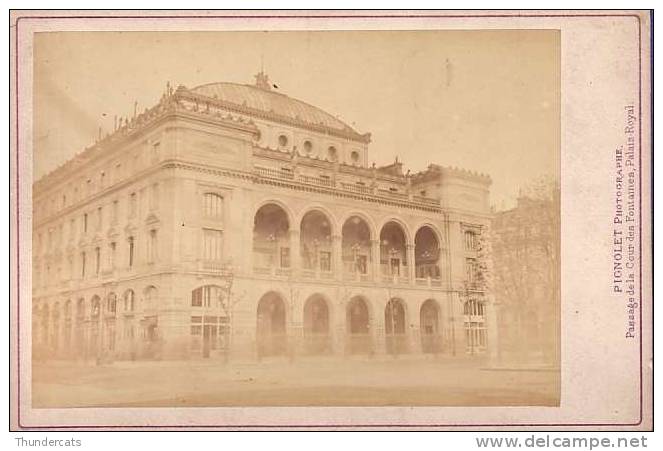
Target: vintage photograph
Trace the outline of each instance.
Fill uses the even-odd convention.
[[[489,30],[120,32],[116,31],[35,32],[33,47],[32,257],[31,264],[31,403],[32,409],[90,407],[401,406],[560,406],[560,31],[552,29]]]

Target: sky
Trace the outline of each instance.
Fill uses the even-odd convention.
[[[362,133],[372,133],[368,159],[379,165],[392,163],[396,156],[413,172],[425,169],[430,163],[460,167],[492,176],[491,203],[499,210],[513,206],[520,189],[532,181],[543,176],[558,178],[560,143],[560,90],[559,33],[553,30],[496,30],[492,31],[383,31],[147,32],[56,32],[36,33],[34,49],[34,174],[36,180],[94,142],[100,128],[111,131],[114,116],[132,116],[136,101],[139,111],[157,104],[167,82],[192,88],[205,83],[224,81],[251,84],[262,66],[280,92],[311,104],[333,114]]]

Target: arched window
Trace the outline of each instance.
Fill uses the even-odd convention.
[[[311,141],[307,140],[308,141],[305,141],[303,145],[305,153],[308,155],[310,155],[313,149],[313,145]]]
[[[280,147],[284,147],[287,146],[288,143],[288,139],[286,135],[280,135],[278,139],[278,143]]]
[[[151,286],[146,287],[144,291],[144,304],[143,308],[146,310],[151,310],[156,309],[157,305],[156,305],[158,298],[158,291],[155,286],[149,285]]]
[[[127,312],[133,312],[135,308],[135,295],[133,290],[129,289],[130,290],[125,291],[123,298],[124,304],[124,311]]]
[[[203,214],[206,219],[219,220],[223,220],[223,213],[224,201],[223,197],[215,193],[205,193],[203,197]]]
[[[192,307],[218,307],[222,305],[223,299],[223,291],[221,287],[214,285],[206,285],[201,287],[197,288],[192,291],[191,304]]]

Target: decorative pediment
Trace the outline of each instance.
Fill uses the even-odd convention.
[[[159,224],[160,222],[160,220],[154,212],[150,212],[147,217],[145,221],[145,224],[148,225],[152,225]]]
[[[125,235],[127,236],[131,236],[135,234],[137,229],[137,227],[131,222],[125,226],[124,231]]]
[[[119,234],[119,230],[115,227],[114,226],[110,228],[107,233],[107,238],[112,239],[116,238]]]

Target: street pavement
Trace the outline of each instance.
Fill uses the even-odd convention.
[[[492,370],[486,360],[463,358],[387,357],[345,359],[332,357],[304,358],[291,362],[286,359],[275,359],[258,362],[225,362],[217,360],[116,362],[100,365],[60,361],[32,363],[32,404],[34,408],[76,407],[174,407],[249,406],[515,406],[537,405],[554,406],[559,404],[559,371],[501,367]]]

